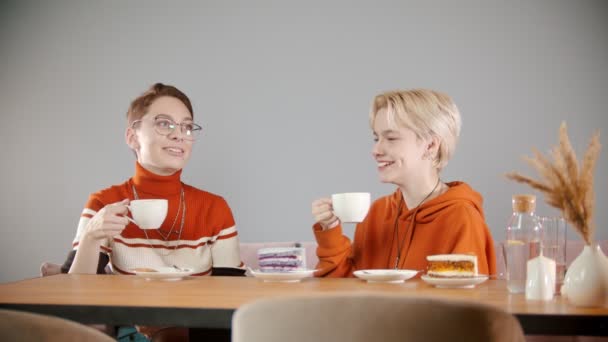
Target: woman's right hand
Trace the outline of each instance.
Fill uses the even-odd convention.
[[[332,200],[329,198],[322,198],[312,202],[312,213],[317,223],[325,230],[330,229],[336,227],[340,223],[339,219],[333,212]]]
[[[115,236],[120,234],[125,227],[129,222],[125,215],[128,214],[128,210],[127,206],[129,203],[129,199],[124,199],[122,201],[106,205],[93,216],[85,228],[83,238],[96,241]]]

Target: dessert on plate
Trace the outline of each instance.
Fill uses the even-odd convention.
[[[259,249],[257,253],[259,266],[261,272],[282,272],[301,271],[306,270],[306,265],[305,248],[299,247],[274,247],[268,248]]]
[[[428,265],[427,276],[439,278],[469,278],[478,276],[477,255],[461,254],[442,254],[440,255],[433,255],[427,256]]]

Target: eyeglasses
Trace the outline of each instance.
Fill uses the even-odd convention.
[[[184,135],[184,139],[192,141],[196,139],[200,134],[203,128],[199,125],[191,122],[185,122],[178,124],[172,120],[168,118],[162,117],[156,117],[154,120],[154,129],[158,134],[163,136],[167,136],[174,132],[179,125],[181,133]],[[133,127],[136,123],[144,121],[141,119],[133,121],[131,127]]]

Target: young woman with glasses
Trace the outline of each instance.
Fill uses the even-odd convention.
[[[73,244],[73,250],[62,267],[62,271],[72,273],[102,273],[107,264],[113,274],[134,274],[133,270],[139,268],[157,269],[163,267],[174,267],[191,270],[197,276],[221,273],[244,273],[244,266],[240,259],[239,246],[236,227],[230,208],[222,197],[190,186],[181,181],[182,170],[190,158],[193,145],[202,128],[195,123],[191,103],[187,96],[175,87],[157,83],[131,103],[127,113],[126,143],[136,155],[135,174],[125,182],[91,194],[82,212]],[[129,202],[135,199],[168,199],[167,216],[159,229],[142,229],[127,220]]]

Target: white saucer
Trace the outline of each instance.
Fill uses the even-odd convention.
[[[166,280],[178,280],[190,275],[194,273],[192,269],[186,268],[179,270],[172,267],[157,267],[155,268],[151,268],[156,270],[158,272],[146,272],[131,270],[136,276],[140,276],[145,278],[149,280],[155,279]]]
[[[472,288],[476,285],[485,282],[489,277],[485,275],[479,275],[474,277],[464,278],[443,278],[431,277],[427,275],[422,275],[421,278],[424,281],[430,284],[440,288]]]
[[[316,270],[300,270],[296,271],[276,272],[264,272],[257,270],[249,269],[250,274],[257,278],[262,280],[266,282],[298,282],[305,278],[312,277]]]
[[[415,270],[389,269],[370,269],[368,270],[359,270],[352,273],[359,278],[365,280],[369,283],[375,282],[394,283],[401,283],[408,279],[413,277],[419,272]]]

